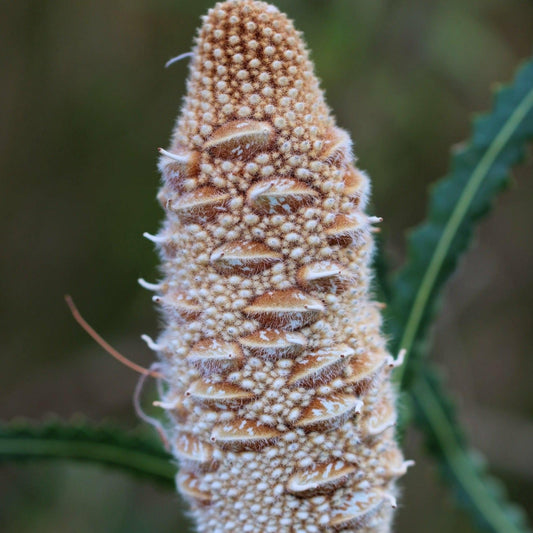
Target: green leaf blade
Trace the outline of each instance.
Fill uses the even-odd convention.
[[[423,341],[436,308],[439,292],[455,269],[460,256],[469,244],[476,221],[488,212],[497,193],[508,184],[509,169],[523,158],[526,142],[533,137],[533,62],[529,62],[519,73],[513,85],[501,91],[497,97],[493,113],[476,120],[472,139],[469,145],[459,150],[454,154],[450,173],[433,188],[427,221],[410,234],[408,246],[408,261],[395,278],[393,285],[394,293],[389,310],[388,317],[393,340],[393,350],[407,349],[408,361],[420,356],[417,346]],[[404,386],[411,370],[416,368],[416,363],[410,362],[397,372],[397,380]]]
[[[456,496],[461,505],[472,512],[473,517],[480,528],[488,531],[502,533],[526,533],[531,531],[526,525],[525,516],[521,509],[507,501],[505,490],[499,481],[490,476],[484,463],[468,447],[466,439],[457,420],[454,407],[444,391],[441,381],[433,371],[426,368],[417,379],[410,393],[413,399],[418,424],[424,428],[428,448],[435,455],[441,458],[439,465],[443,476],[455,489]]]
[[[51,460],[76,460],[107,465],[134,475],[147,478],[160,484],[174,486],[175,467],[171,465],[171,457],[155,439],[148,437],[145,432],[126,432],[114,426],[100,424],[95,425],[85,420],[79,420],[68,422],[55,419],[40,423],[30,422],[22,419],[6,423],[0,421],[0,463],[10,461]]]
[[[430,448],[455,494],[481,528],[496,533],[523,533],[529,530],[519,509],[507,501],[504,492],[496,481],[488,475],[486,468],[476,460],[461,429],[453,407],[439,381],[432,373],[422,355],[428,351],[428,331],[434,317],[444,285],[456,269],[457,264],[470,242],[477,223],[491,208],[496,196],[507,185],[510,168],[522,160],[527,143],[533,139],[533,59],[518,72],[513,84],[497,93],[492,113],[476,118],[470,143],[455,150],[449,174],[432,189],[427,221],[416,229],[409,238],[407,262],[392,282],[388,316],[393,349],[407,348],[408,360],[396,375],[397,380],[410,395],[418,424],[424,432]]]

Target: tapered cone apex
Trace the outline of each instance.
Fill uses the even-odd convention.
[[[230,0],[216,5],[204,19],[194,47],[185,101],[168,150],[162,149],[159,167],[164,179],[158,198],[167,215],[161,231],[153,239],[159,248],[164,277],[155,296],[167,325],[157,342],[161,370],[165,378],[160,405],[168,411],[167,439],[180,465],[177,487],[190,504],[198,533],[281,533],[300,532],[390,533],[396,480],[408,467],[394,440],[395,407],[385,340],[380,332],[381,316],[369,293],[372,248],[371,218],[364,212],[369,190],[368,177],[355,167],[349,134],[337,127],[327,107],[303,41],[287,17],[266,3],[252,0]]]
[[[327,128],[333,126],[304,44],[291,21],[274,6],[251,0],[236,0],[217,4],[205,17],[195,46],[184,112],[179,122],[175,143],[190,149],[204,149],[222,157],[232,152],[244,161],[271,144],[276,130],[276,144],[281,145],[298,127],[300,142],[322,139]]]

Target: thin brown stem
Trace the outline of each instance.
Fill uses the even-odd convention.
[[[65,300],[73,317],[80,326],[109,354],[125,366],[141,374],[151,376],[155,378],[163,378],[162,374],[149,369],[147,369],[131,361],[120,353],[102,338],[87,322],[82,316],[73,301],[70,295],[65,295]]]

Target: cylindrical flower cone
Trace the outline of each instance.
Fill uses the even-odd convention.
[[[393,364],[382,333],[379,305],[370,298],[372,225],[377,219],[364,213],[369,191],[368,177],[356,168],[349,135],[335,125],[301,37],[288,19],[273,6],[255,0],[230,0],[216,5],[204,19],[193,53],[185,101],[170,145],[159,160],[164,182],[158,197],[167,215],[157,238],[163,274],[158,297],[166,325],[156,344],[167,384],[161,402],[168,410],[167,439],[180,465],[177,482],[180,493],[189,501],[199,532],[389,532],[396,499],[395,481],[408,468],[394,439],[395,395],[389,379]]]

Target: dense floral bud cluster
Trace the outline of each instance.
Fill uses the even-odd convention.
[[[395,500],[395,481],[408,468],[394,440],[395,396],[388,377],[394,365],[382,337],[379,305],[369,297],[372,224],[378,220],[365,214],[369,185],[367,176],[355,167],[349,134],[335,126],[301,38],[289,20],[274,7],[255,0],[230,0],[216,5],[204,19],[193,54],[187,96],[170,145],[159,161],[164,183],[158,197],[168,216],[155,240],[160,248],[164,276],[155,299],[161,305],[167,325],[156,344],[167,386],[162,399],[170,418],[167,438],[181,466],[176,482],[182,494],[190,501],[199,532],[389,532]]]

